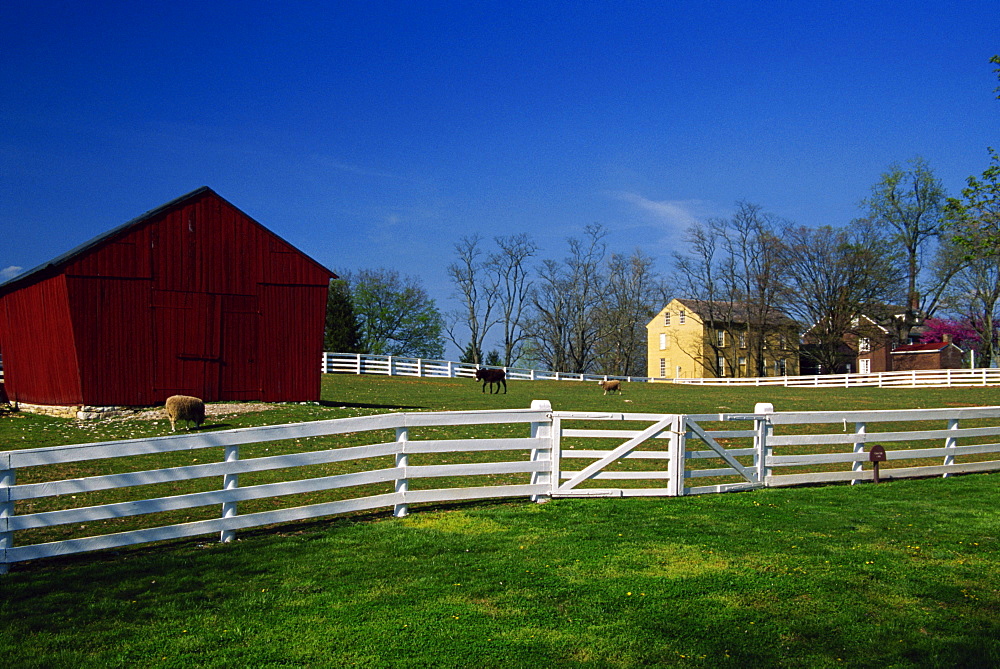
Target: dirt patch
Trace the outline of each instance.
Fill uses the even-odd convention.
[[[206,412],[206,416],[215,416],[234,415],[255,412],[265,411],[271,409],[276,408],[276,405],[264,403],[213,403],[205,405]],[[123,417],[124,419],[153,420],[164,419],[166,418],[163,408],[145,410]]]

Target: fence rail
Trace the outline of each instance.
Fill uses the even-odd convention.
[[[424,359],[362,354],[348,354],[324,352],[322,366],[322,373],[374,374],[379,375],[424,377],[457,377],[474,378],[476,371],[481,367],[471,363],[465,363],[443,360]],[[602,380],[647,381],[648,377],[558,372],[510,367],[501,367],[505,370],[507,379],[514,380],[524,380],[595,381]]]
[[[868,451],[874,443],[886,448],[882,479],[937,476],[1000,470],[1000,407],[917,410],[689,415],[552,411],[547,401],[534,401],[530,409],[402,413],[141,439],[0,452],[0,574],[13,562],[217,533],[222,541],[231,541],[238,530],[388,507],[397,516],[407,515],[411,504],[513,497],[542,501],[551,497],[672,496],[733,491],[761,487],[872,480]],[[70,479],[57,478],[67,463],[90,474]],[[478,438],[462,437],[474,425]],[[86,534],[95,524],[107,533]]]
[[[631,382],[660,382],[677,384],[804,387],[914,387],[967,386],[1000,384],[1000,368],[920,370],[866,374],[812,375],[804,376],[696,378],[655,378],[639,376],[623,376],[546,371],[523,368],[504,367],[508,379],[533,381],[542,380],[575,381],[620,380]],[[450,361],[361,354],[323,353],[322,373],[338,373],[425,377],[462,377],[473,378],[477,369],[475,364]]]

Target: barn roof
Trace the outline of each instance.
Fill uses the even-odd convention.
[[[151,210],[87,241],[65,253],[0,284],[0,297],[38,281],[55,275],[74,260],[85,255],[105,243],[125,234],[149,220],[167,211],[206,194],[210,194],[242,213],[251,220],[255,220],[207,186],[203,186]],[[336,278],[335,274],[305,254],[299,251],[305,257]],[[275,237],[281,238],[264,226]],[[293,245],[282,239],[286,243],[296,249]]]

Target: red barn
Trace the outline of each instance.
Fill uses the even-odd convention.
[[[205,186],[122,225],[0,286],[0,341],[6,389],[11,400],[42,405],[144,406],[162,402],[172,394],[190,394],[207,400],[315,401],[319,399],[324,319],[329,280],[335,276]]]

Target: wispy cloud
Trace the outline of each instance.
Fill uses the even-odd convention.
[[[0,271],[0,281],[6,281],[11,279],[15,277],[20,274],[23,270],[23,268],[19,266],[8,266]]]
[[[658,201],[649,199],[636,193],[626,192],[619,192],[614,194],[618,199],[630,203],[652,215],[659,223],[667,227],[683,231],[696,222],[714,214],[714,207],[709,203],[698,200],[670,200]]]

